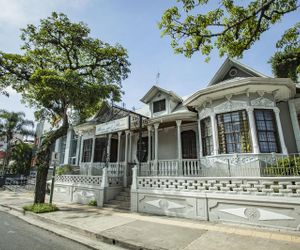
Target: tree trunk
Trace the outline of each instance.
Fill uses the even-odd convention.
[[[36,181],[35,192],[34,203],[45,203],[46,188],[48,171],[49,167],[40,167],[37,172]]]
[[[37,170],[36,182],[35,191],[34,203],[45,203],[46,188],[48,171],[50,165],[51,155],[51,151],[50,149],[52,144],[56,142],[56,140],[66,134],[68,129],[68,120],[66,116],[63,123],[63,124],[60,128],[53,132],[48,134],[45,138],[37,154],[36,162]]]

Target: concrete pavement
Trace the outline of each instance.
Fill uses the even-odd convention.
[[[214,250],[227,249],[234,250],[249,249],[258,250],[262,249],[283,250],[300,250],[300,232],[282,232],[274,230],[259,229],[244,226],[219,224],[207,222],[142,214],[131,213],[127,211],[116,211],[106,208],[97,208],[84,205],[73,204],[69,204],[61,202],[55,202],[61,210],[57,212],[37,215],[30,213],[23,214],[21,209],[24,204],[32,202],[32,196],[28,193],[15,194],[11,192],[1,192],[0,193],[0,205],[13,213],[19,217],[41,227],[45,226],[49,230],[59,230],[71,233],[65,237],[73,238],[82,237],[82,240],[93,240],[93,249],[104,249],[96,246],[97,240],[110,244],[114,247],[118,246],[123,248],[134,249],[174,249],[194,250],[203,248]],[[63,232],[56,232],[60,234]]]

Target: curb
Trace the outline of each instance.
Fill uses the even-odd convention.
[[[81,235],[86,237],[93,238],[107,244],[124,248],[132,250],[168,250],[164,248],[157,248],[148,247],[135,243],[113,238],[114,237],[108,237],[104,235],[97,233],[92,232],[88,230],[79,228],[74,226],[56,221],[31,212],[25,211],[14,206],[6,205],[1,204],[0,206],[8,209],[16,211],[27,217],[38,220],[45,223],[60,227],[60,229],[65,229],[75,231]],[[62,237],[67,238],[73,241],[81,244],[92,249],[96,249],[99,250],[99,248],[96,248],[87,244],[85,244],[72,238],[67,237],[51,230],[52,229],[46,229],[43,227],[29,222],[21,217],[17,216],[19,218],[25,221],[30,224],[51,232]]]

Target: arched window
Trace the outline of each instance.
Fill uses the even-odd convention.
[[[189,131],[183,131],[181,134],[182,152],[182,158],[185,159],[196,159],[197,157],[196,137],[196,135],[195,131],[191,130],[187,130]]]

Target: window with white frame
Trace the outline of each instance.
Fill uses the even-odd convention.
[[[203,156],[211,155],[213,151],[213,147],[212,132],[212,128],[210,116],[206,118],[201,120],[201,136],[202,140]]]
[[[226,113],[218,114],[217,115],[218,135],[219,143],[219,149],[220,153],[247,153],[251,152],[250,132],[247,114],[246,110],[241,110],[239,111],[230,112]]]
[[[161,100],[153,102],[153,113],[162,112],[160,111],[165,111],[166,109],[166,100],[164,99],[162,100]]]
[[[263,153],[280,152],[280,148],[279,144],[277,126],[276,127],[275,116],[274,111],[269,109],[255,109],[254,111],[256,124],[257,134],[259,144],[260,152]]]

